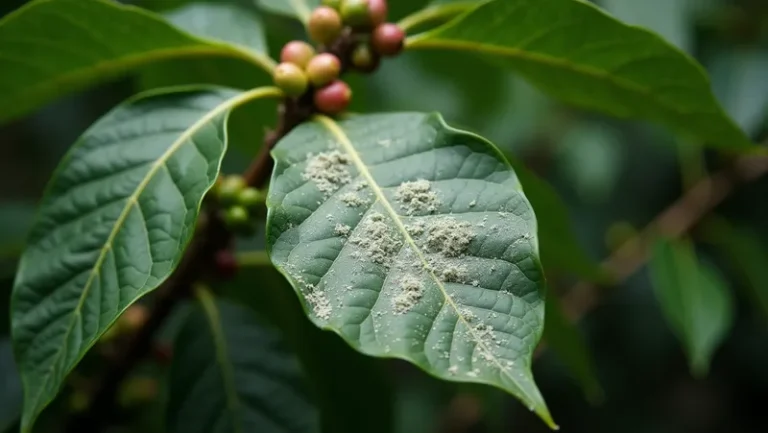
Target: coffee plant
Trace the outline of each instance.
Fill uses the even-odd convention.
[[[439,111],[366,112],[361,84],[383,72],[395,56],[450,51],[455,67],[479,57],[488,71],[508,70],[559,102],[593,113],[650,122],[734,162],[730,182],[751,180],[766,171],[764,153],[725,112],[713,94],[707,74],[695,60],[653,32],[621,22],[588,1],[574,0],[398,1],[394,0],[261,0],[253,3],[224,2],[190,3],[159,13],[109,0],[33,0],[0,20],[0,118],[10,122],[67,93],[135,73],[146,89],[106,113],[80,136],[52,175],[19,260],[10,304],[13,353],[23,389],[19,431],[30,433],[49,410],[69,414],[55,427],[64,431],[102,431],[121,423],[127,411],[162,392],[141,371],[166,367],[162,430],[176,432],[282,432],[353,431],[340,420],[329,421],[334,399],[354,399],[355,388],[338,388],[321,377],[331,368],[354,375],[361,389],[382,381],[372,364],[354,367],[345,351],[350,348],[372,358],[397,358],[442,381],[495,387],[513,396],[551,428],[558,428],[531,373],[537,351],[553,349],[588,391],[600,392],[583,340],[573,324],[594,302],[595,286],[623,281],[649,260],[651,279],[668,324],[681,341],[694,374],[704,375],[735,314],[733,301],[718,272],[701,259],[684,236],[719,201],[718,178],[692,192],[645,232],[626,238],[612,259],[597,267],[580,249],[556,194],[525,165],[482,136],[448,123]],[[547,287],[544,269],[552,265],[585,281],[561,297]],[[251,156],[243,171],[223,172],[223,161],[231,147]],[[225,86],[208,72],[224,67],[250,84]],[[298,23],[304,25],[306,40],[284,36]],[[311,355],[331,348],[339,353],[319,363]],[[409,13],[394,19],[390,10],[408,3]],[[408,74],[386,82],[393,88],[407,84]],[[361,414],[376,412],[374,400]],[[269,50],[272,35],[281,45]]]

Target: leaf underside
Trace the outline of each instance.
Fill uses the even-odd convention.
[[[169,431],[181,433],[255,432],[266,433],[319,433],[319,417],[316,409],[309,402],[298,360],[285,349],[276,332],[259,321],[248,309],[226,301],[215,301],[210,294],[204,292],[200,297],[200,305],[187,318],[174,343],[174,360],[170,370],[168,413]]]
[[[659,123],[706,143],[726,148],[746,148],[752,146],[751,142],[725,113],[712,93],[709,80],[704,70],[697,62],[650,31],[622,23],[586,1],[562,0],[496,0],[485,3],[442,27],[410,38],[407,44],[408,49],[451,49],[489,55],[505,64],[547,93],[565,102],[619,117],[643,119]]]
[[[227,90],[154,95],[131,101],[114,109],[85,132],[58,168],[49,185],[20,263],[12,298],[12,317],[15,354],[25,390],[22,430],[28,431],[37,415],[56,395],[66,375],[129,305],[161,284],[177,265],[194,229],[203,196],[215,181],[226,146],[225,127],[229,104],[239,93]]]
[[[550,424],[554,425],[530,372],[531,356],[543,330],[543,280],[538,253],[535,216],[511,167],[491,144],[475,135],[449,128],[438,115],[406,113],[355,117],[337,124],[323,116],[297,128],[280,142],[274,152],[276,165],[268,199],[268,246],[273,263],[289,278],[316,325],[339,333],[352,346],[368,355],[402,358],[445,380],[492,384],[515,395]]]

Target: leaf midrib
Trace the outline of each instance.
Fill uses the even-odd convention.
[[[431,270],[421,250],[410,235],[400,219],[400,215],[394,210],[376,181],[358,154],[354,146],[345,133],[336,122],[326,116],[315,116],[314,120],[319,123],[333,135],[352,159],[359,172],[364,176],[380,202],[394,222],[406,242],[418,256],[424,270],[426,270],[441,292],[445,300],[454,310],[458,318],[465,326],[475,342],[493,362],[512,382],[516,384],[521,393],[531,402],[536,402],[538,399],[530,395],[527,391],[498,359],[477,334],[475,330],[461,313],[459,307],[449,295],[442,283]]]
[[[205,115],[183,132],[179,137],[152,165],[142,180],[131,195],[126,199],[126,204],[116,220],[91,270],[74,310],[71,314],[72,318],[63,337],[63,342],[59,349],[53,357],[45,377],[45,384],[49,382],[54,368],[60,361],[62,354],[68,346],[68,342],[76,320],[80,317],[83,304],[104,261],[118,232],[121,230],[130,211],[137,202],[138,197],[142,194],[151,180],[172,155],[182,146],[191,139],[193,135],[215,118],[221,114],[253,99],[264,97],[281,95],[281,91],[271,87],[261,87],[238,95],[223,102]],[[41,386],[33,401],[35,410],[39,413],[39,401],[45,387]]]
[[[216,363],[219,365],[226,398],[227,409],[233,414],[232,426],[235,433],[242,433],[241,417],[238,416],[241,404],[240,400],[235,390],[233,369],[228,356],[228,346],[221,323],[221,317],[217,306],[212,295],[208,289],[201,287],[197,287],[195,291],[199,302],[204,310],[214,344]]]

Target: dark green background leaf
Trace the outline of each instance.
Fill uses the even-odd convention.
[[[156,94],[130,101],[107,114],[85,133],[63,161],[50,183],[20,263],[13,294],[12,313],[14,346],[25,389],[23,431],[29,431],[37,415],[55,396],[65,376],[122,312],[136,300],[162,283],[177,265],[193,233],[203,196],[216,179],[226,147],[226,119],[229,111],[247,100],[277,91],[269,88],[246,93],[225,90]]]
[[[11,342],[4,338],[0,340],[0,433],[4,432],[10,428],[18,419],[21,411],[22,395],[21,383],[19,379],[13,357]]]
[[[497,149],[480,137],[448,127],[438,115],[402,114],[356,116],[339,124],[322,117],[297,128],[280,142],[273,153],[277,162],[269,195],[268,246],[273,263],[289,278],[318,326],[336,331],[355,348],[372,356],[404,358],[441,379],[490,384],[514,394],[550,425],[554,425],[530,372],[531,356],[543,329],[543,277],[539,262],[535,217],[514,173]]]
[[[0,121],[20,116],[49,101],[68,92],[117,76],[139,66],[165,59],[199,57],[212,58],[221,57],[232,58],[258,65],[262,65],[265,59],[239,47],[199,39],[177,29],[150,12],[137,8],[103,0],[37,0],[0,20],[0,51],[4,54],[0,60]]]
[[[653,250],[650,266],[653,287],[669,325],[682,341],[687,351],[692,372],[697,375],[706,374],[713,354],[728,332],[732,324],[734,313],[733,300],[727,284],[715,269],[697,261],[696,256],[690,245],[666,240],[659,240]]]
[[[709,80],[699,64],[651,32],[621,23],[587,2],[570,0],[496,0],[487,3],[438,29],[408,38],[408,49],[446,49],[467,51],[495,56],[547,93],[568,103],[620,117],[638,118],[657,122],[707,143],[726,148],[745,148],[751,146],[749,139],[726,115],[711,92]]]
[[[268,10],[273,12],[292,17],[295,17],[306,23],[312,10],[321,4],[320,0],[255,0],[259,5]]]
[[[254,314],[243,307],[221,300],[216,301],[208,291],[198,290],[199,304],[187,318],[174,342],[174,361],[171,365],[168,414],[169,431],[181,433],[252,432],[275,433],[311,433],[320,431],[319,417],[309,398],[303,379],[302,369],[297,359],[286,349],[275,331],[257,319]]]

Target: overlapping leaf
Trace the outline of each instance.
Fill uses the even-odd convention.
[[[238,46],[197,38],[174,27],[155,14],[138,8],[104,0],[36,0],[0,20],[0,99],[0,120],[17,117],[67,92],[120,75],[136,67],[160,60],[197,57],[214,58],[227,57],[266,67],[264,57]]]
[[[705,142],[725,148],[745,148],[751,146],[749,139],[726,115],[713,95],[705,72],[695,61],[651,32],[619,22],[588,2],[569,0],[493,0],[485,3],[439,28],[410,38],[406,44],[409,49],[445,49],[487,54],[501,61],[547,93],[568,103],[618,116],[644,119],[659,123]]]
[[[279,14],[297,18],[303,22],[307,23],[312,10],[321,4],[320,0],[256,0],[259,5],[271,11]]]
[[[85,133],[63,161],[50,183],[20,263],[13,294],[12,311],[14,348],[25,391],[22,431],[29,431],[37,415],[55,396],[64,378],[85,353],[129,305],[164,281],[177,265],[193,232],[203,196],[216,179],[226,146],[225,126],[228,113],[234,107],[256,97],[277,94],[277,89],[266,88],[244,93],[226,90],[157,94],[130,101],[107,114]]]
[[[189,315],[176,338],[174,346],[174,361],[171,367],[169,383],[168,424],[170,432],[187,433],[247,432],[282,433],[313,433],[321,430],[317,411],[310,402],[298,360],[285,349],[277,333],[262,323],[246,308],[224,301],[215,301],[207,291],[200,291],[198,296],[200,305]]]
[[[358,116],[337,124],[323,116],[296,129],[279,143],[274,153],[277,162],[268,199],[268,245],[272,261],[291,281],[316,325],[336,331],[358,350],[374,356],[403,358],[443,379],[494,385],[518,397],[548,423],[554,425],[530,372],[531,356],[543,329],[543,279],[539,260],[535,216],[511,167],[491,144],[478,136],[448,128],[438,115],[400,114]]]

